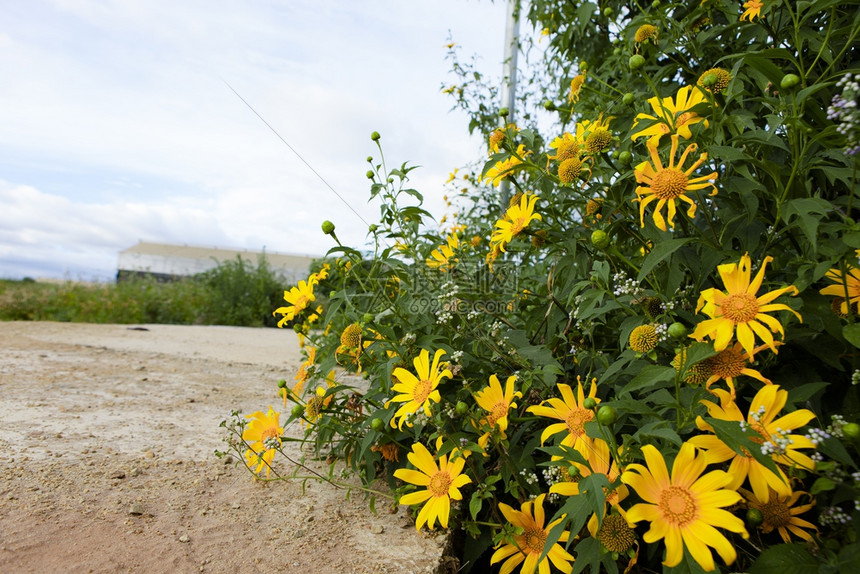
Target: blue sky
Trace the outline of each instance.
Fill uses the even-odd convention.
[[[443,186],[450,170],[480,156],[483,143],[468,135],[465,115],[453,111],[440,86],[453,81],[445,55],[449,36],[456,42],[464,59],[478,53],[483,72],[500,78],[504,45],[505,2],[484,0],[283,0],[279,1],[145,0],[32,0],[5,3],[0,28],[0,213],[0,278],[41,277],[108,280],[115,276],[118,253],[139,240],[322,255],[332,244],[318,229],[323,219],[335,221],[340,239],[358,248],[365,243],[366,225],[312,174],[223,83],[228,81],[369,223],[379,210],[368,202],[367,157],[376,151],[368,135],[379,130],[389,167],[406,161],[423,167],[411,173],[413,186],[427,196],[426,208],[441,218]]]

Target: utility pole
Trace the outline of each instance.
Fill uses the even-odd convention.
[[[507,124],[515,122],[516,91],[517,59],[519,48],[519,30],[520,0],[507,0],[507,13],[505,37],[505,55],[503,63],[503,76],[501,94],[501,102],[502,108],[507,108],[508,112],[507,116],[501,118],[501,127],[504,128]],[[509,183],[505,177],[500,184],[499,199],[503,213],[507,209],[510,199]]]

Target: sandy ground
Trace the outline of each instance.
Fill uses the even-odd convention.
[[[443,571],[445,536],[417,533],[404,507],[394,512],[380,500],[373,515],[361,495],[321,483],[278,482],[266,484],[254,481],[245,468],[216,459],[213,450],[223,448],[221,422],[233,408],[248,413],[278,404],[274,394],[277,378],[291,379],[301,361],[295,335],[287,330],[155,325],[130,326],[34,322],[0,322],[0,573],[107,572],[225,572],[429,573]],[[287,431],[300,437],[299,427]],[[303,456],[295,445],[293,457]]]

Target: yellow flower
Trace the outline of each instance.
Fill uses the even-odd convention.
[[[747,366],[751,358],[750,354],[744,351],[742,345],[736,342],[732,347],[728,347],[714,356],[702,361],[709,375],[705,383],[705,387],[709,391],[712,384],[720,380],[725,380],[730,390],[731,398],[735,399],[735,392],[734,379],[743,374],[754,378],[766,384],[773,384],[770,380],[766,378],[758,371]],[[757,352],[764,349],[766,344],[753,349]],[[780,344],[776,340],[774,344]]]
[[[583,72],[574,77],[571,82],[570,87],[569,102],[574,103],[578,101],[580,92],[586,78],[586,74]]]
[[[478,405],[490,414],[479,422],[493,428],[498,428],[502,439],[506,438],[505,432],[508,425],[508,411],[512,408],[517,409],[517,404],[513,402],[515,398],[523,396],[519,391],[514,392],[514,384],[517,379],[516,375],[507,378],[504,392],[496,374],[489,376],[489,386],[482,389],[475,394],[475,399]],[[490,435],[489,431],[478,439],[478,444],[485,449]]]
[[[384,459],[390,462],[399,462],[399,448],[396,443],[393,442],[382,445],[375,445],[371,446],[371,451],[380,453]]]
[[[775,290],[758,297],[755,296],[762,284],[766,265],[774,259],[769,256],[765,258],[761,268],[754,279],[750,282],[750,269],[751,261],[749,255],[745,253],[738,264],[732,263],[720,265],[718,270],[727,293],[712,287],[702,291],[697,304],[697,313],[700,311],[712,318],[699,322],[691,336],[701,342],[706,337],[713,339],[715,350],[721,351],[727,347],[736,331],[738,340],[751,359],[755,353],[755,338],[756,334],[776,354],[777,350],[771,332],[777,332],[784,336],[784,331],[780,321],[765,313],[781,310],[788,310],[802,322],[802,317],[787,305],[770,303],[783,294],[788,293],[795,295],[799,292],[796,287],[790,286]]]
[[[629,345],[631,349],[637,353],[645,354],[653,350],[656,346],[659,340],[655,326],[650,325],[642,325],[635,328],[631,331],[629,338]]]
[[[551,486],[549,492],[567,496],[575,496],[580,494],[578,481],[592,474],[604,474],[611,483],[615,482],[621,474],[617,464],[610,456],[610,450],[608,444],[600,439],[594,439],[592,443],[578,442],[574,447],[587,460],[587,465],[580,463],[572,463],[580,471],[575,480],[564,480],[557,482]],[[628,487],[622,484],[613,490],[605,493],[605,502],[611,504],[623,517],[626,513],[619,505],[629,494]],[[588,523],[588,528],[591,535],[597,537],[599,518],[596,514],[592,514]],[[563,476],[569,477],[569,473],[563,472]],[[606,512],[604,503],[603,516]],[[553,457],[555,461],[561,457]]]
[[[498,187],[503,179],[511,175],[515,172],[515,168],[523,163],[522,159],[528,156],[531,152],[525,150],[524,144],[520,144],[517,148],[516,153],[505,159],[498,162],[488,169],[481,179],[482,181],[491,180],[493,186]]]
[[[593,442],[586,434],[584,425],[594,419],[594,411],[584,408],[583,403],[586,398],[581,380],[578,376],[578,388],[575,396],[569,385],[561,383],[557,386],[564,400],[554,397],[546,400],[539,405],[529,407],[527,411],[535,415],[557,419],[563,422],[549,425],[542,433],[541,438],[542,445],[550,437],[561,432],[568,431],[567,436],[562,440],[561,445],[576,447],[577,442],[585,442],[589,443]],[[589,393],[587,398],[593,398],[599,403],[601,399],[596,399],[597,388],[596,379],[593,379]]]
[[[508,208],[504,217],[496,222],[491,237],[491,245],[498,246],[502,252],[506,251],[505,246],[517,235],[527,227],[532,220],[541,220],[542,216],[534,211],[538,196],[534,194],[522,194],[519,205],[514,205]]]
[[[846,263],[846,267],[847,275],[837,268],[832,268],[826,273],[825,277],[834,283],[820,290],[820,294],[825,295],[832,295],[841,298],[840,306],[839,308],[843,316],[847,316],[849,304],[853,307],[860,302],[860,269]],[[847,295],[848,301],[844,300]]]
[[[279,425],[279,414],[270,405],[266,414],[259,411],[249,415],[245,415],[247,419],[252,419],[245,428],[242,434],[243,441],[251,443],[245,454],[248,467],[254,467],[254,473],[260,473],[265,467],[267,479],[270,473],[271,464],[276,452],[276,448],[270,448],[275,441],[278,445],[282,445],[281,436],[285,430]]]
[[[307,281],[309,285],[316,285],[322,280],[327,279],[331,265],[325,262],[317,273],[312,273],[309,277]]]
[[[658,33],[657,27],[649,24],[644,24],[639,27],[635,33],[634,39],[636,43],[640,43],[644,42],[648,40],[652,40],[656,45],[656,40]]]
[[[612,135],[606,127],[597,127],[589,133],[585,140],[585,149],[587,153],[594,154],[604,151],[608,147],[612,140]]]
[[[386,403],[386,408],[393,402],[400,402],[404,403],[396,412],[391,421],[391,427],[397,426],[401,430],[407,416],[416,412],[422,408],[427,416],[431,416],[430,401],[439,403],[441,399],[440,393],[436,389],[443,378],[449,378],[453,376],[450,370],[446,368],[440,371],[440,359],[446,352],[441,349],[436,351],[431,365],[429,359],[429,350],[423,349],[413,362],[417,376],[401,367],[396,368],[392,374],[399,382],[391,387],[394,392],[400,393]],[[412,426],[408,422],[406,426]]]
[[[715,566],[709,546],[715,549],[726,564],[732,564],[736,558],[735,548],[723,534],[713,527],[717,526],[748,537],[742,520],[723,509],[740,501],[741,497],[736,491],[725,489],[731,480],[729,474],[720,470],[714,470],[702,476],[707,464],[704,453],[696,457],[696,448],[688,442],[683,444],[674,462],[670,477],[663,455],[652,445],[644,445],[642,450],[647,466],[635,463],[629,465],[621,478],[622,482],[632,487],[645,502],[634,505],[626,514],[629,523],[634,524],[643,520],[650,523],[650,528],[643,536],[643,540],[650,544],[664,538],[666,549],[666,558],[663,564],[669,567],[677,566],[682,560],[685,546],[695,561],[706,571],[714,570]]]
[[[776,528],[786,545],[791,543],[790,532],[804,540],[812,542],[812,536],[802,528],[818,531],[817,527],[813,524],[796,516],[811,509],[814,505],[814,499],[808,504],[794,507],[802,495],[808,495],[808,493],[799,491],[792,492],[789,496],[781,496],[770,490],[769,500],[763,501],[758,499],[755,494],[744,489],[738,489],[746,499],[748,507],[759,510],[762,514],[763,521],[760,527],[763,533],[768,534]]]
[[[292,389],[292,392],[297,396],[301,396],[304,388],[304,384],[309,376],[308,370],[314,363],[317,349],[313,347],[308,347],[308,358],[300,367],[294,378],[297,382]],[[284,403],[286,407],[286,392],[284,395]]]
[[[760,17],[760,13],[764,3],[760,0],[748,0],[742,6],[746,9],[740,17],[741,22],[746,19],[751,23],[755,17]]]
[[[276,309],[272,315],[282,314],[283,318],[278,323],[278,327],[281,328],[288,322],[293,320],[296,316],[306,309],[315,299],[313,291],[314,281],[307,282],[303,280],[286,292],[284,290],[284,299],[289,305]]]
[[[561,163],[569,159],[578,157],[585,142],[578,139],[572,134],[565,132],[560,136],[555,138],[549,145],[549,147],[556,150],[556,154],[547,156],[549,160],[554,160]]]
[[[466,458],[455,448],[451,452],[450,461],[448,455],[441,455],[437,464],[430,452],[420,443],[413,443],[412,452],[407,455],[408,460],[417,470],[402,468],[395,471],[393,476],[411,484],[426,487],[426,489],[413,492],[400,497],[399,505],[413,505],[426,502],[419,513],[415,523],[418,530],[426,523],[429,529],[433,530],[437,517],[442,528],[448,527],[451,500],[462,500],[462,495],[458,488],[472,482],[470,477],[462,473]],[[442,440],[440,436],[436,446],[437,452],[441,448]]]
[[[611,552],[615,552],[621,554],[626,552],[632,547],[636,540],[636,536],[634,531],[628,524],[627,520],[621,515],[612,514],[605,517],[600,528],[593,536],[599,539],[602,546]]]
[[[488,139],[489,141],[489,145],[488,154],[491,155],[495,153],[500,153],[502,144],[505,141],[506,137],[515,136],[518,131],[518,129],[516,125],[512,123],[503,128],[501,127],[494,130],[490,135]]]
[[[333,398],[333,394],[327,394],[327,389],[321,386],[319,386],[305,404],[305,408],[304,419],[311,423],[317,422],[321,419],[323,410],[330,405]],[[336,386],[335,375],[335,370],[331,370],[326,378],[327,387],[330,389]]]
[[[648,146],[653,166],[646,161],[638,165],[634,171],[637,183],[644,184],[636,188],[637,199],[640,203],[640,225],[644,227],[645,206],[657,199],[653,215],[654,224],[663,231],[667,231],[666,222],[661,213],[664,206],[668,206],[667,218],[669,227],[674,228],[674,219],[676,212],[676,199],[691,205],[686,213],[690,219],[694,217],[697,205],[684,193],[711,188],[711,195],[716,194],[716,189],[712,182],[718,177],[716,171],[704,176],[691,178],[692,173],[708,158],[706,153],[700,154],[699,159],[684,172],[682,169],[688,155],[697,149],[696,144],[690,144],[683,152],[676,166],[674,162],[678,146],[678,134],[671,136],[672,141],[668,166],[664,167],[655,147]]]
[[[813,460],[797,449],[814,448],[814,444],[806,436],[788,433],[806,424],[815,417],[810,410],[800,409],[776,419],[786,402],[789,393],[775,385],[767,385],[758,391],[752,401],[748,415],[744,416],[727,391],[716,389],[712,392],[720,399],[720,405],[707,401],[702,401],[711,417],[722,420],[742,422],[757,432],[760,437],[752,439],[771,452],[771,458],[778,464],[812,470],[815,466]],[[790,496],[791,488],[784,472],[778,468],[776,474],[750,455],[739,455],[713,434],[693,436],[688,442],[705,451],[709,465],[732,460],[728,471],[731,479],[727,487],[735,489],[741,486],[747,478],[757,498],[765,502],[769,500],[769,487],[781,496]],[[712,427],[699,416],[696,423],[701,430],[713,432]],[[790,442],[783,448],[774,439],[784,443],[786,439]]]
[[[566,184],[573,183],[580,175],[583,163],[578,157],[572,157],[560,163],[558,170],[558,176],[561,183]]]
[[[521,574],[531,574],[537,570],[541,574],[548,574],[550,570],[550,562],[562,572],[570,572],[572,567],[570,563],[575,560],[558,542],[567,542],[571,534],[565,530],[552,546],[543,560],[539,562],[550,531],[565,519],[566,514],[544,527],[545,517],[543,504],[546,494],[541,494],[535,500],[523,503],[519,511],[503,503],[499,503],[499,509],[512,526],[522,530],[522,534],[515,535],[512,542],[506,540],[498,545],[490,560],[491,565],[504,560],[500,573],[508,574],[521,564]]]
[[[430,253],[431,257],[426,259],[426,265],[431,268],[435,269],[439,269],[443,271],[447,271],[458,261],[454,256],[454,252],[459,246],[459,239],[456,234],[452,234],[447,237],[446,245],[441,245]]]
[[[685,86],[678,91],[674,99],[670,96],[660,99],[656,97],[650,98],[648,101],[656,115],[652,115],[641,113],[636,116],[633,126],[634,130],[640,120],[646,119],[658,122],[630,136],[633,141],[642,136],[650,136],[648,146],[657,147],[662,136],[671,133],[676,133],[687,140],[693,136],[689,126],[704,121],[705,128],[709,125],[707,121],[696,113],[689,110],[695,106],[707,101],[705,95],[697,86]]]
[[[723,92],[727,88],[731,78],[731,74],[727,70],[720,68],[712,68],[701,74],[696,84],[701,88],[709,91],[714,94]],[[716,83],[711,86],[704,86],[704,79],[710,75],[714,75],[716,79]]]
[[[360,324],[354,323],[347,326],[343,331],[340,338],[341,347],[345,349],[355,349],[360,347],[362,330]]]

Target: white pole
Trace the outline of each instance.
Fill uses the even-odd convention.
[[[508,0],[507,5],[508,9],[507,13],[505,37],[505,55],[503,65],[503,76],[501,94],[501,103],[503,108],[507,108],[508,112],[507,116],[501,118],[501,125],[503,129],[507,124],[515,122],[516,91],[517,57],[519,50],[519,22],[520,0]],[[503,211],[507,209],[510,197],[508,180],[503,179],[500,186],[500,202]]]

